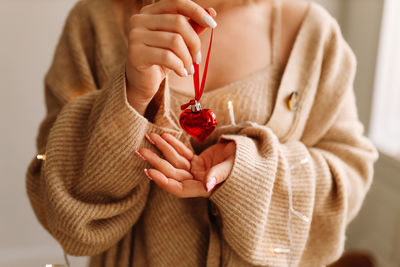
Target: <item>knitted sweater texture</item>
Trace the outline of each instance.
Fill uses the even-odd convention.
[[[152,121],[136,112],[127,102],[124,66],[127,53],[127,42],[110,10],[110,0],[84,0],[78,2],[69,14],[55,53],[53,62],[45,78],[45,96],[47,113],[40,126],[37,141],[37,153],[46,154],[46,160],[33,159],[27,170],[27,190],[32,206],[39,221],[70,255],[91,255],[90,267],[168,266],[324,266],[338,259],[343,251],[346,226],[355,217],[371,184],[373,173],[373,164],[377,157],[376,149],[363,134],[363,128],[358,119],[353,90],[356,61],[353,53],[343,38],[337,23],[322,7],[312,2],[299,32],[287,64],[282,73],[273,103],[272,113],[265,124],[243,121],[249,107],[243,105],[235,114],[237,125],[226,125],[217,141],[230,140],[236,143],[236,153],[233,169],[225,182],[215,190],[209,199],[200,198],[180,199],[163,191],[145,177],[143,169],[151,167],[134,154],[139,148],[146,147],[159,153],[145,138],[146,133],[170,133],[192,148],[190,140],[177,123],[175,109],[170,106],[171,91],[168,85],[168,79],[164,80],[152,103],[158,109]],[[287,99],[294,90],[298,93],[298,107],[295,111],[288,108]],[[215,112],[228,113],[225,106],[214,106]],[[221,97],[229,99],[229,90]]]

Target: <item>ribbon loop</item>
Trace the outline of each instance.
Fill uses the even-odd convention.
[[[188,102],[188,103],[181,105],[181,110],[185,110],[187,108],[191,105],[194,105],[195,104],[195,100],[193,99]]]
[[[190,100],[188,103],[181,105],[181,110],[184,110],[190,106],[195,104],[195,101],[199,102],[200,99],[203,93],[207,74],[208,70],[209,60],[211,49],[213,38],[213,28],[211,31],[210,43],[209,46],[205,65],[204,72],[201,83],[201,87],[200,85],[199,70],[199,64],[195,63],[194,64],[195,72],[193,76],[194,81],[195,95],[194,99]]]
[[[200,82],[199,73],[199,64],[195,63],[194,64],[195,72],[193,77],[194,81],[195,95],[195,100],[199,101],[203,93],[208,70],[209,60],[212,45],[213,37],[213,29],[211,29],[211,34],[209,46],[206,60],[203,77],[202,76],[201,87],[199,83]]]
[[[217,122],[216,114],[209,109],[201,109],[199,101],[203,93],[207,74],[210,54],[212,44],[213,34],[213,29],[211,32],[210,44],[208,49],[207,58],[205,64],[204,73],[202,79],[201,86],[200,88],[199,81],[199,64],[194,64],[195,71],[193,79],[194,79],[195,98],[190,100],[189,102],[181,106],[181,109],[184,110],[180,115],[179,122],[183,130],[196,139],[202,143],[213,131],[216,128]],[[191,110],[187,109],[191,104]]]

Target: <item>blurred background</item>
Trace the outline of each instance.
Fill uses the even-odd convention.
[[[0,87],[1,148],[0,159],[1,174],[0,185],[0,267],[44,266],[48,263],[63,263],[63,253],[57,242],[40,226],[34,215],[25,192],[25,173],[29,162],[35,155],[35,139],[39,124],[45,113],[43,86],[43,78],[48,68],[66,16],[77,0],[0,0]],[[355,84],[355,88],[360,119],[364,123],[366,131],[380,150],[380,159],[376,166],[374,183],[359,215],[348,228],[346,251],[367,253],[375,259],[376,266],[389,267],[400,266],[400,14],[400,0],[316,0],[322,5],[338,20],[344,35],[357,56],[358,62],[358,72]],[[86,259],[70,257],[72,266],[84,266]]]

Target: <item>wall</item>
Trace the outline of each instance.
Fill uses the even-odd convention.
[[[370,191],[358,216],[348,229],[347,249],[356,249],[374,252],[378,266],[392,267],[400,266],[400,204],[400,182],[399,178],[400,168],[400,162],[382,154],[375,167],[374,181]],[[352,0],[343,3],[344,34],[358,57],[358,74],[355,83],[355,88],[360,118],[366,126],[369,126],[372,100],[375,81],[375,68],[376,64],[381,16],[384,4],[384,0]],[[395,51],[386,51],[386,53],[395,53]]]
[[[373,254],[377,262],[377,266],[398,267],[400,262],[400,188],[399,174],[400,170],[400,162],[381,154],[380,158],[375,167],[374,181],[370,191],[359,214],[349,227],[347,233],[346,250],[368,251]],[[371,108],[375,83],[375,70],[377,61],[381,22],[384,0],[334,0],[332,1],[321,1],[339,21],[344,36],[356,55],[358,63],[357,74],[354,85],[356,95],[359,117],[365,126],[367,134],[369,132]]]
[[[359,0],[343,1],[341,12],[344,36],[356,54],[358,62],[358,71],[355,82],[355,89],[360,119],[364,124],[368,132],[369,129],[370,118],[375,76],[375,71],[379,41],[379,37],[381,24],[381,17],[383,6],[383,0]]]
[[[45,266],[46,263],[63,263],[62,252],[57,244],[38,223],[34,216],[25,192],[25,172],[29,162],[35,154],[35,148],[34,143],[39,123],[43,117],[44,113],[43,89],[42,84],[44,74],[49,66],[65,17],[75,0],[0,0],[0,34],[1,38],[0,61],[1,88],[0,93],[1,148],[0,159],[1,168],[0,191],[1,198],[0,209],[2,213],[0,221],[0,267]]]
[[[342,0],[308,0],[311,1],[316,2],[318,3],[327,9],[333,17],[335,17],[338,21],[340,25],[342,22]]]

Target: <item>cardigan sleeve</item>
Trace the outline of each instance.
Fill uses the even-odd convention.
[[[231,258],[239,257],[235,261],[260,266],[289,266],[303,266],[302,261],[315,266],[324,266],[335,261],[342,254],[344,243],[346,226],[358,212],[371,183],[373,175],[373,164],[377,158],[377,153],[373,145],[363,134],[363,127],[358,118],[352,85],[353,77],[348,73],[354,73],[355,63],[352,52],[337,35],[327,45],[322,69],[317,93],[308,119],[315,129],[306,127],[302,139],[282,143],[269,127],[262,125],[254,125],[243,129],[236,135],[222,135],[219,141],[233,140],[236,145],[235,161],[229,177],[214,192],[210,198],[218,210],[224,240],[233,251]],[[333,91],[340,92],[340,97],[332,98],[323,97]],[[311,131],[313,136],[322,135],[313,143],[302,141],[310,139]]]
[[[34,211],[41,224],[57,239],[67,253],[73,255],[93,255],[101,253],[116,243],[137,221],[145,205],[151,184],[143,173],[146,163],[138,159],[134,152],[140,147],[153,148],[143,140],[147,132],[163,133],[168,132],[175,136],[176,132],[151,123],[132,108],[127,102],[124,64],[119,68],[102,88],[96,88],[96,76],[93,70],[93,38],[82,1],[77,4],[68,17],[51,66],[45,78],[45,99],[47,107],[47,113],[41,124],[37,139],[37,152],[46,155],[44,162],[35,158],[31,162],[26,175],[27,192]]]

